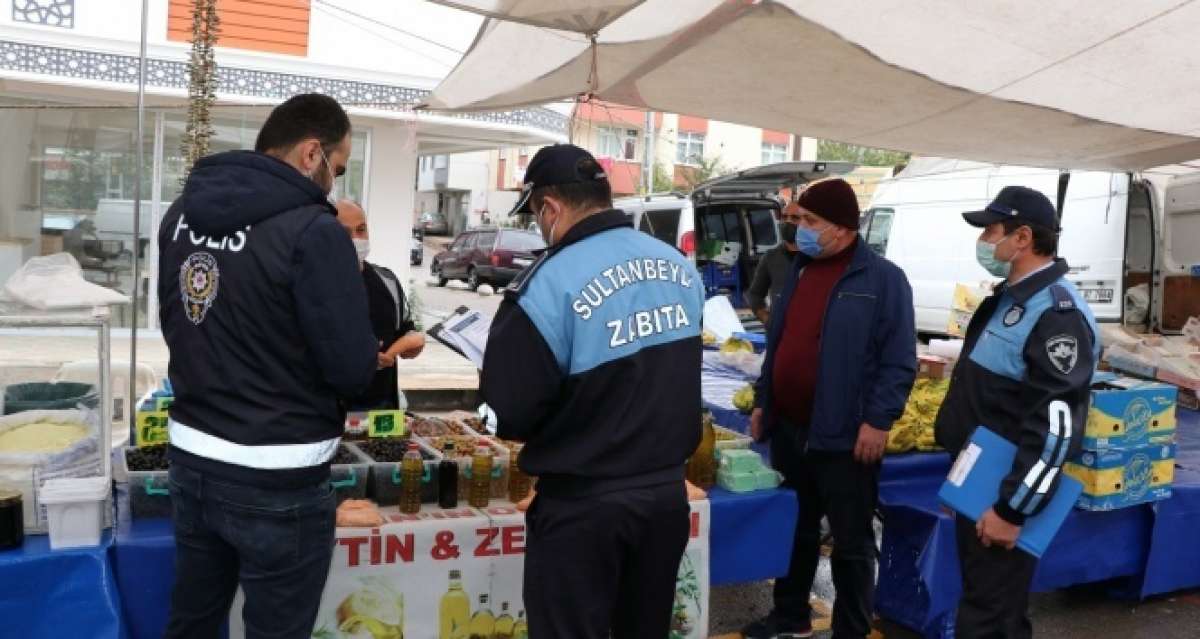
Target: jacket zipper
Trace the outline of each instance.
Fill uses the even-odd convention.
[[[850,293],[846,293],[840,290],[847,278],[851,275],[865,269],[865,266],[860,265],[852,270],[849,265],[835,285],[838,299],[842,299],[843,295],[856,295],[863,296],[862,294]],[[827,324],[831,304],[828,303],[823,313],[821,335],[818,344],[818,367],[824,359],[824,345],[825,327]],[[814,414],[817,404],[817,400],[820,396],[821,383],[819,375],[817,383],[814,387],[813,402]],[[811,422],[808,426],[811,435],[812,427]],[[810,422],[814,421],[810,416]]]

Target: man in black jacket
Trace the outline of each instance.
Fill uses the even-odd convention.
[[[412,359],[420,355],[425,345],[424,334],[416,329],[416,322],[398,277],[390,269],[365,261],[370,252],[369,230],[365,211],[354,201],[343,199],[336,206],[339,222],[349,234],[355,246],[367,295],[371,322],[375,336],[379,343],[378,369],[368,390],[361,395],[347,400],[346,406],[349,411],[394,410],[399,408],[399,396],[397,358]]]
[[[168,637],[217,637],[240,581],[245,594],[246,637],[310,637],[329,567],[335,535],[335,502],[329,480],[329,465],[342,433],[344,417],[338,398],[355,395],[368,386],[377,367],[377,346],[368,317],[367,301],[352,242],[338,222],[327,196],[350,155],[350,121],[336,100],[319,94],[295,95],[272,111],[258,136],[255,151],[233,151],[203,158],[193,167],[182,194],[163,218],[160,233],[160,318],[170,355],[169,375],[177,396],[170,410],[170,485],[177,552]]]

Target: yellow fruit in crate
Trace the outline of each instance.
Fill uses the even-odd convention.
[[[748,384],[736,392],[733,397],[732,402],[735,408],[744,413],[748,413],[752,411],[754,407],[755,398],[755,394],[753,385]]]
[[[706,346],[710,346],[715,345],[719,342],[717,336],[708,330],[704,330],[702,333],[702,343]]]
[[[749,341],[731,337],[724,342],[720,348],[720,353],[732,353],[743,352],[754,353],[754,347]]]

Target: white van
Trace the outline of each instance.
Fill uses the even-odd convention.
[[[982,209],[1004,186],[1021,185],[1039,190],[1060,207],[1063,231],[1058,252],[1071,265],[1070,275],[1101,322],[1124,322],[1125,294],[1138,284],[1148,284],[1150,325],[1164,331],[1178,331],[1190,314],[1200,313],[1200,288],[1192,265],[1200,262],[1200,174],[1188,178],[1088,171],[1064,171],[993,165],[934,158],[919,158],[894,177],[880,182],[860,228],[870,247],[902,267],[913,286],[918,332],[929,334],[946,334],[956,283],[979,284],[995,281],[975,260],[975,243],[980,231],[963,222],[961,212]]]
[[[678,193],[623,198],[615,201],[613,205],[631,215],[636,228],[674,246],[702,267],[705,261],[696,257],[705,243],[737,243],[742,247],[737,262],[741,290],[748,288],[761,255],[780,243],[776,222],[783,203],[779,194],[784,188],[796,189],[812,181],[851,172],[856,165],[843,162],[784,162],[752,168],[712,179],[700,184],[688,194]],[[736,307],[745,303],[739,294],[732,299]]]

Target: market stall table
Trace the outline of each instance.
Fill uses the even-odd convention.
[[[709,494],[708,564],[709,580],[713,585],[768,579],[786,573],[791,549],[791,533],[796,521],[797,503],[792,492],[778,489],[738,494],[715,488]],[[118,490],[119,515],[116,542],[111,553],[130,637],[136,639],[160,638],[167,621],[171,586],[174,576],[174,540],[170,521],[166,519],[129,519],[123,490]],[[369,540],[362,558],[370,558]],[[350,529],[339,529],[339,537],[349,533]],[[503,503],[495,502],[494,507],[503,508]]]
[[[106,531],[99,547],[51,550],[47,535],[28,535],[20,548],[0,552],[0,635],[25,639],[59,639],[63,637],[108,637],[123,638],[127,636],[121,613],[122,598],[107,554],[112,543],[112,535]]]
[[[1179,407],[1177,470],[1171,499],[1109,512],[1073,511],[1039,565],[1034,590],[1043,591],[1123,577],[1118,595],[1145,597],[1200,586],[1200,547],[1191,542],[1191,532],[1200,527],[1200,413]],[[952,633],[954,612],[961,592],[953,518],[941,508],[936,495],[951,466],[947,453],[913,453],[885,457],[880,475],[880,509],[884,524],[876,608],[882,616],[935,637]],[[722,364],[717,353],[707,352],[702,369],[703,406],[712,412],[716,423],[745,434],[749,429],[749,418],[732,405],[733,393],[753,380],[746,373]],[[757,444],[754,449],[769,455],[769,447]]]

